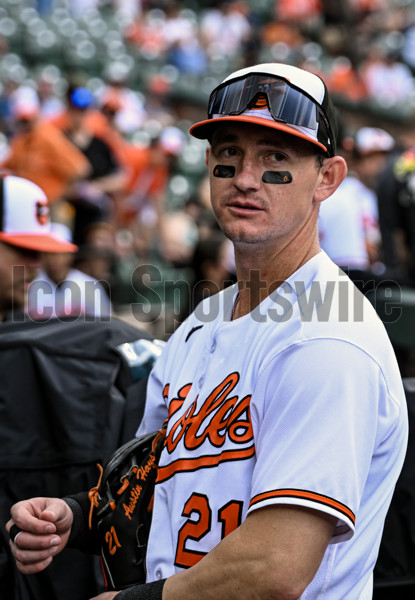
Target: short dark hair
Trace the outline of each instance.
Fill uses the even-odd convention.
[[[324,162],[327,157],[326,153],[323,152],[325,151],[318,151],[316,154],[316,159],[317,167],[320,168],[322,167]]]

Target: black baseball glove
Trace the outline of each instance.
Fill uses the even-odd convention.
[[[89,495],[91,506],[89,524],[90,528],[98,532],[101,548],[101,559],[108,590],[119,590],[135,584],[146,583],[146,551],[151,522],[155,480],[157,476],[158,464],[165,437],[165,428],[157,432],[136,438],[128,442],[118,449],[101,470],[101,474],[97,486],[90,490]]]

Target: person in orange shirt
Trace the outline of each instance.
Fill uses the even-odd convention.
[[[185,144],[185,134],[175,126],[170,126],[165,128],[157,138],[147,147],[142,147],[129,144],[124,149],[127,173],[126,196],[118,215],[120,225],[130,227],[135,237],[136,249],[139,254],[147,254],[154,232],[160,229],[160,225],[164,215],[168,183],[174,167],[175,160],[182,151]]]
[[[57,203],[64,196],[69,184],[79,179],[83,179],[88,175],[90,167],[88,162],[83,153],[74,146],[58,128],[39,117],[39,103],[35,91],[30,88],[21,87],[16,92],[13,101],[13,113],[16,131],[10,142],[9,155],[0,165],[1,168],[9,170],[16,175],[27,179],[35,183],[44,190],[50,205]]]

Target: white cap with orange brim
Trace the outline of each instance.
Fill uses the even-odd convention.
[[[52,233],[48,202],[45,194],[40,187],[26,179],[8,174],[0,176],[0,241],[29,250],[44,252],[74,252],[78,249],[76,245],[64,241]]]
[[[331,157],[336,153],[337,122],[335,109],[323,80],[315,74],[293,66],[279,63],[265,63],[242,69],[231,74],[218,86],[213,91],[209,99],[208,119],[195,123],[190,129],[190,134],[199,139],[209,139],[213,130],[218,124],[230,121],[251,123],[276,129],[304,139],[319,147]]]

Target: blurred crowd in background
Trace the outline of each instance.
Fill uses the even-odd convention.
[[[411,0],[212,0],[207,2],[164,0],[3,0],[0,7],[0,168],[36,182],[46,192],[57,232],[80,246],[73,262],[64,257],[61,265],[45,265],[45,276],[59,284],[75,269],[105,284],[113,314],[132,317],[136,322],[150,327],[158,337],[167,337],[201,298],[234,281],[233,250],[216,226],[210,207],[203,143],[190,137],[188,127],[205,116],[209,93],[229,73],[250,64],[275,61],[297,65],[322,75],[332,94],[340,115],[339,147],[349,163],[349,175],[336,200],[329,199],[321,210],[320,233],[322,246],[340,267],[347,269],[364,292],[389,280],[415,289],[415,2]]]

